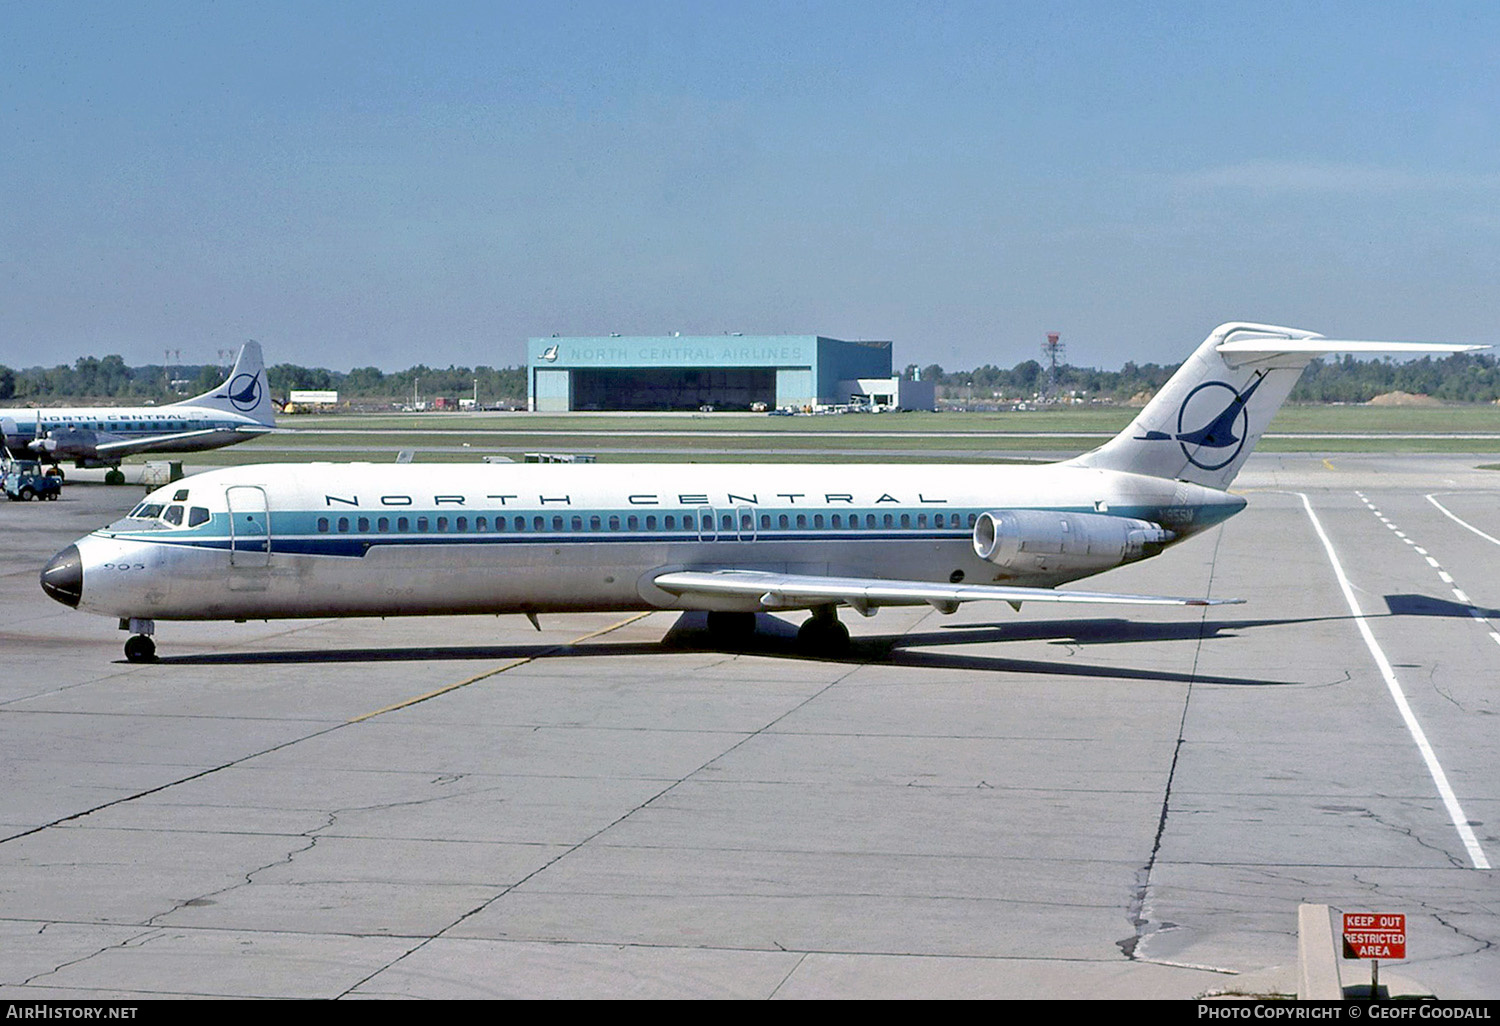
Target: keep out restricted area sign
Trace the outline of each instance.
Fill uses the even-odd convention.
[[[1343,913],[1343,958],[1348,959],[1406,959],[1406,931],[1404,914],[1355,913]]]

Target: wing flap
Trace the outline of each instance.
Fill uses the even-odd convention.
[[[1030,602],[1172,606],[1203,606],[1240,603],[1244,600],[1081,592],[1016,586],[937,584],[930,582],[786,574],[761,571],[727,569],[712,571],[673,571],[656,576],[653,585],[677,596],[756,596],[764,609],[789,609],[842,603],[867,616],[880,606],[930,605],[941,612],[953,612],[960,603],[980,601],[1005,601],[1019,608],[1019,603]]]

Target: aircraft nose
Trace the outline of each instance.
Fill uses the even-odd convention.
[[[42,589],[53,599],[71,607],[77,607],[81,599],[83,580],[83,564],[77,545],[70,545],[54,556],[40,572],[40,582]]]

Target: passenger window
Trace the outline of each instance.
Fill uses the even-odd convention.
[[[635,531],[639,529],[639,522],[638,517],[634,515],[630,515],[627,519],[627,529],[631,531]]]
[[[399,532],[404,533],[408,532],[410,528],[410,522],[408,518],[403,516],[398,518],[397,524]]]
[[[821,514],[816,514],[813,519],[813,528],[820,529],[824,528],[825,524],[824,516]]]
[[[601,530],[602,524],[601,518],[598,516],[591,516],[589,523],[589,529],[596,532]]]
[[[616,531],[620,530],[620,520],[618,516],[610,516],[608,521],[609,529],[612,531]]]
[[[448,517],[438,517],[436,520],[436,530],[439,532],[447,532],[449,524]]]
[[[380,517],[377,521],[377,528],[378,532],[385,533],[389,531],[389,517]]]
[[[341,533],[347,533],[349,529],[350,523],[349,519],[346,517],[340,517],[338,520],[338,531]]]
[[[319,517],[317,520],[317,529],[320,533],[324,533],[328,532],[330,524],[328,517]]]
[[[675,515],[666,515],[664,518],[664,525],[666,530],[671,531],[676,530],[676,519]]]
[[[358,531],[362,533],[370,531],[370,520],[366,517],[359,517],[357,523]]]
[[[193,527],[208,522],[211,518],[209,511],[203,507],[194,506],[190,508],[189,513],[188,526]]]
[[[552,526],[555,531],[564,531],[564,518],[560,515],[554,515],[552,519]]]
[[[427,517],[423,516],[416,517],[416,528],[419,533],[428,531],[429,523]]]
[[[911,524],[909,514],[902,514],[900,520],[900,526],[903,528],[910,528]]]
[[[468,530],[468,522],[467,517],[457,517],[455,523],[455,528],[458,533],[466,533]]]
[[[183,519],[183,507],[180,505],[170,505],[162,515],[162,519],[174,526],[180,526]]]
[[[790,525],[790,521],[788,515],[782,513],[778,518],[778,526],[782,529],[787,529]]]
[[[831,527],[835,529],[840,529],[842,526],[842,518],[841,514],[831,514]]]

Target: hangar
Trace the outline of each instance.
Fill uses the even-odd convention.
[[[887,341],[846,341],[814,335],[752,335],[674,336],[549,337],[528,339],[528,406],[536,412],[558,412],[580,410],[623,411],[697,410],[708,405],[717,410],[748,410],[762,403],[767,408],[800,408],[849,402],[853,394],[870,394],[872,382],[888,388],[878,394],[898,395],[908,383],[893,379],[891,343]]]

